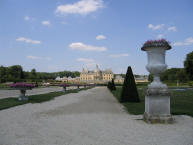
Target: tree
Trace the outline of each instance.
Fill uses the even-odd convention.
[[[2,66],[0,66],[0,83],[2,83],[6,82],[6,68]]]
[[[29,78],[32,79],[36,79],[36,74],[37,76],[36,72],[35,68],[34,70],[33,68],[29,74]]]
[[[186,69],[181,68],[183,69],[181,69],[176,73],[177,79],[178,80],[181,82],[183,82],[187,81],[187,76],[185,70]]]
[[[140,102],[139,96],[137,91],[137,87],[136,86],[135,81],[131,67],[129,66],[127,71],[123,86],[120,100],[122,102]]]
[[[115,83],[114,84],[114,79],[112,79],[112,86],[111,90],[116,90]]]
[[[108,82],[107,87],[110,91],[112,87],[112,82]]]
[[[148,76],[148,81],[152,82],[153,80],[153,76],[154,75],[150,74]]]
[[[186,71],[186,72],[188,75],[190,80],[193,80],[193,51],[189,53],[186,55],[186,58],[184,62],[184,67]]]

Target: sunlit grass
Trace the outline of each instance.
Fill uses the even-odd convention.
[[[175,115],[189,115],[193,117],[193,90],[178,91],[172,90],[171,91],[171,113]],[[137,103],[122,103],[125,107],[127,111],[131,114],[137,115],[142,114],[144,113],[145,107],[145,97],[144,93],[143,88],[138,89],[138,91],[141,102]],[[122,88],[123,87],[116,87],[118,88],[114,91],[112,91],[113,95],[117,98],[118,101],[120,101],[120,96]]]

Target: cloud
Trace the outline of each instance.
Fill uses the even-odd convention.
[[[45,57],[33,56],[26,56],[26,58],[36,60],[51,60],[51,58],[49,57]]]
[[[77,61],[81,62],[90,63],[95,61],[93,59],[85,58],[78,58]]]
[[[121,53],[123,54],[113,54],[109,55],[110,57],[115,58],[125,57],[130,56],[126,53]]]
[[[29,21],[30,19],[30,17],[28,16],[26,16],[25,15],[24,20]]]
[[[193,37],[190,37],[181,42],[175,42],[171,45],[176,46],[187,46],[193,44]]]
[[[18,41],[22,41],[26,43],[38,44],[42,43],[38,40],[32,40],[28,38],[23,37],[19,37],[15,40]]]
[[[104,47],[103,47],[88,45],[84,44],[80,42],[74,42],[76,43],[72,43],[68,46],[73,50],[88,51],[95,51],[100,52],[105,51],[108,49]]]
[[[99,8],[103,8],[104,6],[104,4],[103,0],[81,0],[72,4],[66,4],[57,6],[56,11],[54,11],[58,14],[78,14],[85,15],[90,13],[93,12],[97,11]]]
[[[160,34],[156,36],[158,37],[156,38],[160,39],[164,37],[164,35],[162,34]]]
[[[152,29],[153,30],[158,30],[164,27],[166,25],[164,24],[157,24],[159,25],[148,24],[148,28]]]
[[[176,27],[174,26],[170,26],[172,27],[168,27],[168,31],[173,31],[173,32],[177,31]]]
[[[106,39],[106,36],[102,35],[98,35],[97,37],[96,35],[96,40],[101,40]]]
[[[46,25],[46,26],[50,25],[50,21],[42,21],[42,23],[41,21],[42,25]]]
[[[33,21],[37,19],[34,18],[29,16],[25,16],[24,19],[26,21]]]

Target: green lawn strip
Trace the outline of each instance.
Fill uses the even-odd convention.
[[[0,99],[0,110],[6,109],[16,106],[25,104],[30,103],[41,103],[47,101],[49,101],[55,98],[56,97],[71,93],[78,93],[79,91],[86,90],[91,88],[93,87],[89,87],[87,88],[82,88],[79,90],[76,89],[72,90],[67,90],[65,93],[61,91],[57,92],[52,92],[44,94],[34,95],[28,96],[29,100],[27,101],[18,101],[18,98],[8,98]]]
[[[144,112],[144,106],[145,108],[144,100],[144,96],[142,92],[144,91],[142,89],[138,89],[139,96],[141,101],[140,103],[121,103],[122,104],[124,105],[126,110],[131,114],[137,115],[145,113]],[[120,97],[122,89],[122,87],[116,87],[116,90],[114,91],[112,91],[112,93],[116,98],[119,102],[120,102]]]
[[[187,90],[185,91],[171,91],[171,113],[175,115],[188,115],[193,117],[193,90]],[[144,90],[138,88],[138,91],[141,102],[139,103],[120,103],[123,104],[124,105],[127,111],[131,114],[137,115],[142,114],[144,113],[145,107],[145,101]],[[114,91],[112,91],[112,93],[117,99],[120,102],[120,96],[122,88],[123,87],[116,87],[118,88]]]

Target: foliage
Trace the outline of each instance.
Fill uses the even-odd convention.
[[[61,84],[58,86],[65,87],[69,87],[71,85],[67,84],[63,84],[65,83]]]
[[[24,88],[31,89],[35,87],[35,84],[28,83],[18,82],[20,83],[15,83],[8,85],[12,88]]]
[[[114,79],[112,79],[112,89],[110,90],[116,90],[115,83],[114,84]]]
[[[112,90],[116,90],[115,83],[114,84],[114,80],[113,78],[111,82],[108,82],[107,87],[108,89],[112,91]]]
[[[110,91],[112,88],[112,82],[108,82],[107,87]]]
[[[178,79],[179,82],[185,82],[189,80],[185,70],[184,68],[170,68],[172,69],[168,69],[160,75],[161,80],[164,81],[174,82],[175,80],[175,83]],[[152,74],[149,74],[148,79],[149,81],[153,81],[153,77]]]
[[[66,71],[58,72],[49,73],[45,72],[36,72],[35,68],[34,70],[33,68],[30,72],[26,71],[23,71],[22,67],[19,65],[13,65],[8,67],[0,66],[0,83],[9,82],[40,82],[44,80],[48,81],[54,80],[57,76],[64,77],[76,77],[80,75],[80,72],[75,71],[75,72]]]
[[[146,48],[155,47],[165,47],[167,49],[171,49],[171,47],[169,43],[166,39],[162,39],[158,40],[149,40],[145,42],[141,49],[141,50],[145,50]]]
[[[185,70],[182,68],[170,68],[172,69],[167,69],[164,73],[160,74],[162,75],[160,76],[162,81],[171,81],[178,80],[182,82],[184,82],[188,80]]]
[[[140,101],[137,90],[133,74],[131,67],[129,66],[126,74],[126,78],[125,78],[122,91],[121,96],[121,97],[120,101],[123,102],[140,102]]]
[[[153,80],[153,75],[151,74],[149,74],[148,79],[148,81],[152,82]]]
[[[144,113],[145,103],[144,104],[145,98],[142,90],[138,89],[139,96],[140,100],[140,102],[122,102],[121,99],[122,88],[123,89],[122,87],[116,87],[118,88],[114,91],[112,91],[113,95],[115,96],[117,100],[123,104],[129,113],[137,115],[142,114]]]
[[[175,115],[180,115],[184,114],[185,115],[189,115],[193,117],[193,90],[180,91],[176,91],[174,90],[170,92],[172,93],[171,97],[171,113]],[[131,103],[127,102],[122,103],[125,107],[129,113],[136,115],[143,114],[145,110],[145,102],[144,89],[138,88],[139,95],[141,102],[139,103]],[[120,101],[122,89],[122,87],[116,87],[118,88],[114,91],[112,91],[113,95],[117,98],[118,101]]]
[[[186,55],[186,58],[184,62],[184,67],[186,71],[186,72],[188,75],[190,80],[193,80],[193,51],[189,53]]]

